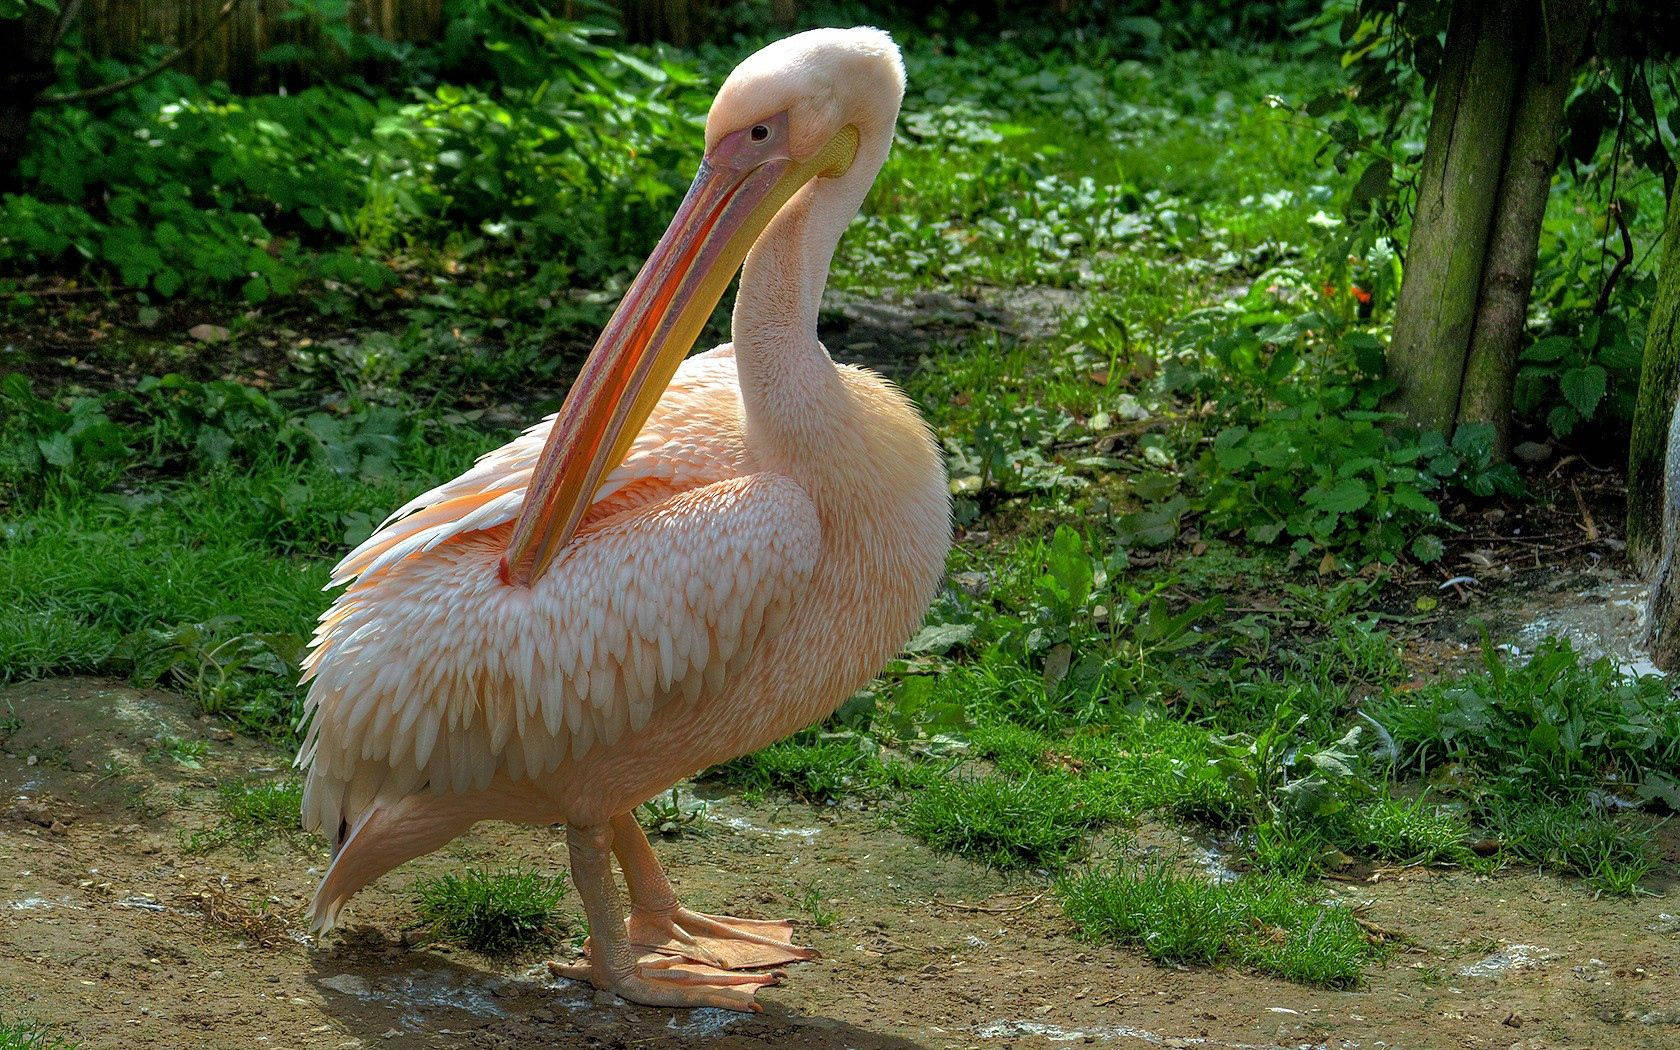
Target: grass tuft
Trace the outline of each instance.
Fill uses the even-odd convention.
[[[52,1026],[32,1021],[20,1021],[10,1022],[0,1021],[0,1050],[77,1050],[77,1044],[56,1035]]]
[[[931,782],[913,798],[905,814],[904,829],[931,845],[1000,868],[1032,867],[1058,870],[1080,853],[1091,820],[1082,811],[1075,786],[1063,775],[1040,773],[1017,778],[943,779]]]
[[[1342,988],[1358,984],[1365,965],[1378,951],[1347,909],[1320,902],[1307,885],[1288,879],[1248,878],[1228,883],[1212,883],[1198,877],[1178,875],[1161,863],[1088,872],[1057,883],[1065,912],[1090,940],[1139,946],[1152,958],[1164,963],[1208,966],[1223,963],[1247,966],[1259,972],[1304,983]]]
[[[1483,823],[1499,832],[1502,852],[1512,859],[1582,877],[1602,891],[1623,895],[1636,894],[1644,878],[1656,865],[1651,831],[1629,820],[1616,820],[1596,812],[1588,805],[1553,805],[1531,800],[1516,800],[1494,797],[1484,803]]]
[[[735,759],[716,768],[715,772],[728,783],[752,791],[782,790],[812,805],[827,803],[845,794],[877,788],[883,784],[885,777],[881,761],[863,751],[853,741],[820,738],[815,733],[807,733],[771,745],[755,753]]]
[[[303,786],[296,779],[263,783],[226,784],[221,787],[218,801],[221,817],[214,827],[194,832],[187,838],[186,847],[190,852],[203,852],[229,845],[237,847],[248,856],[254,855],[259,847],[275,838],[299,833]]]
[[[1462,817],[1432,804],[1422,797],[1410,800],[1383,797],[1359,808],[1349,820],[1350,830],[1344,845],[1378,858],[1403,864],[1467,863],[1473,856],[1468,847],[1472,830]]]
[[[439,938],[455,942],[486,955],[503,955],[552,943],[566,933],[567,923],[556,909],[566,892],[565,876],[546,876],[518,869],[490,872],[473,868],[460,875],[447,874],[422,880],[415,886],[422,919]]]

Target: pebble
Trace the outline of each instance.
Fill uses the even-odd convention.
[[[370,994],[371,990],[365,978],[356,974],[347,973],[319,979],[317,983],[324,987],[341,993],[360,997]],[[271,975],[271,979],[276,979]]]

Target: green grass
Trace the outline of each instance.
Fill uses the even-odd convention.
[[[884,785],[887,775],[880,760],[875,756],[861,751],[854,741],[821,738],[814,733],[804,733],[718,767],[714,772],[726,782],[752,792],[783,791],[811,804],[823,804],[846,794],[878,790]]]
[[[1445,810],[1422,796],[1410,800],[1384,795],[1354,810],[1348,820],[1348,828],[1341,842],[1352,852],[1391,862],[1408,865],[1470,862],[1473,856],[1468,849],[1473,830],[1462,815]]]
[[[1058,881],[1057,890],[1067,912],[1087,938],[1095,941],[1139,946],[1152,958],[1167,964],[1209,966],[1229,963],[1296,982],[1348,988],[1360,982],[1365,965],[1379,953],[1346,909],[1326,902],[1311,885],[1284,879],[1252,877],[1226,883],[1214,883],[1198,877],[1176,874],[1164,864],[1126,866],[1090,871]]]
[[[1057,870],[1082,851],[1086,832],[1093,821],[1079,810],[1078,793],[1067,777],[1046,772],[1018,778],[938,779],[914,794],[904,812],[903,829],[933,846],[1000,868],[1039,868]]]
[[[78,1044],[57,1034],[53,1026],[30,1021],[0,1021],[0,1050],[76,1050]]]
[[[1658,863],[1650,829],[1630,819],[1615,820],[1595,811],[1587,804],[1555,805],[1525,797],[1513,798],[1494,796],[1485,801],[1482,818],[1486,827],[1497,834],[1502,854],[1515,861],[1583,878],[1591,885],[1610,894],[1630,895],[1639,891],[1641,882]]]
[[[1510,791],[1559,803],[1575,800],[1595,790],[1635,799],[1661,799],[1680,804],[1680,701],[1668,683],[1656,677],[1626,678],[1608,658],[1585,662],[1566,641],[1551,641],[1522,662],[1510,661],[1490,647],[1482,672],[1444,680],[1410,694],[1395,694],[1372,706],[1369,713],[1391,733],[1402,765],[1423,776],[1450,762],[1492,779],[1513,781]]]
[[[553,943],[566,933],[567,924],[556,908],[567,892],[564,876],[546,876],[520,869],[491,872],[470,868],[460,875],[446,874],[421,880],[414,886],[420,917],[435,937],[461,944],[485,955],[506,955]]]
[[[290,741],[301,707],[293,669],[324,602],[321,592],[333,559],[414,491],[465,469],[491,442],[477,432],[439,430],[412,438],[378,477],[343,472],[325,461],[286,462],[261,457],[246,470],[208,468],[181,480],[144,478],[138,492],[91,492],[68,483],[51,488],[8,518],[0,551],[0,585],[11,600],[0,606],[0,682],[69,673],[113,673],[143,684],[161,681],[192,694],[205,712],[226,715],[251,732]]]
[[[186,846],[191,852],[203,852],[232,845],[252,857],[263,844],[278,838],[300,833],[300,814],[302,802],[302,784],[294,779],[271,782],[225,784],[219,789],[218,804],[220,816],[216,826],[192,833],[187,839]]]

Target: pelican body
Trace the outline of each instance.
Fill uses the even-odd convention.
[[[346,587],[322,618],[308,657],[303,822],[333,842],[333,860],[312,903],[315,927],[329,929],[354,892],[402,862],[437,849],[485,818],[566,826],[572,873],[591,931],[585,962],[555,970],[643,1004],[757,1009],[752,993],[777,977],[761,970],[815,954],[791,943],[791,923],[701,915],[680,907],[632,811],[696,770],[750,752],[824,718],[876,673],[920,623],[942,573],[950,536],[948,492],[939,449],[910,401],[879,374],[833,363],[816,337],[816,317],[832,254],[889,152],[905,80],[898,51],[883,31],[812,30],[751,55],[727,80],[707,117],[705,161],[674,219],[614,314],[560,410],[453,480],[412,500],[339,564],[333,582]],[[731,343],[683,360],[737,268],[741,269]],[[630,893],[627,919],[613,875],[615,855]]]

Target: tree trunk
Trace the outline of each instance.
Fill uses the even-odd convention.
[[[25,152],[30,124],[42,94],[56,79],[54,52],[67,22],[74,17],[76,5],[67,1],[61,10],[53,11],[34,5],[27,6],[21,17],[10,22],[13,43],[7,47],[11,60],[0,64],[0,192],[19,189],[17,168]]]
[[[694,42],[692,0],[621,0],[620,7],[625,25],[627,39],[636,43],[666,42],[679,47],[688,47]]]
[[[1513,388],[1518,353],[1526,330],[1527,310],[1537,258],[1538,242],[1555,167],[1565,102],[1588,37],[1587,11],[1565,3],[1553,11],[1533,12],[1544,24],[1530,26],[1524,37],[1534,42],[1513,106],[1510,135],[1483,270],[1455,426],[1468,422],[1487,422],[1495,428],[1497,456],[1502,459],[1509,455]]]
[[[1454,0],[1449,22],[1445,59],[1436,92],[1418,187],[1418,196],[1388,357],[1389,374],[1398,384],[1389,404],[1415,425],[1451,432],[1455,422],[1492,219],[1510,129],[1512,101],[1520,69],[1519,0]]]
[[[1648,573],[1656,563],[1660,545],[1665,543],[1663,529],[1665,506],[1671,507],[1680,496],[1680,487],[1669,472],[1676,450],[1671,447],[1671,424],[1680,390],[1680,184],[1668,204],[1658,276],[1657,296],[1650,319],[1630,443],[1627,482],[1627,541],[1629,558],[1639,573]]]
[[[1680,565],[1675,564],[1680,555],[1680,406],[1675,406],[1667,433],[1667,460],[1662,478],[1653,479],[1654,488],[1667,494],[1663,499],[1660,556],[1651,584],[1648,614],[1648,643],[1653,663],[1664,671],[1680,670]]]

